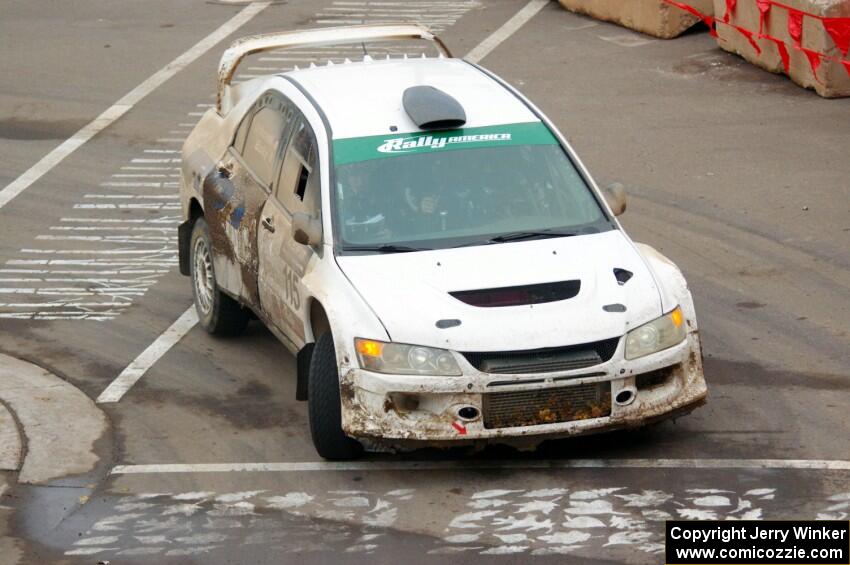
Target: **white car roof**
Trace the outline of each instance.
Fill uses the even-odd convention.
[[[397,126],[399,134],[420,131],[403,109],[402,98],[404,90],[412,86],[428,85],[440,89],[455,98],[464,108],[467,118],[465,128],[540,121],[523,102],[497,82],[473,66],[459,59],[412,59],[369,60],[291,71],[286,74],[304,87],[325,114],[331,126],[334,139],[390,134],[390,126]]]

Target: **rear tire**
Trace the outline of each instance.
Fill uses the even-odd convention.
[[[344,434],[341,423],[341,406],[339,373],[332,334],[326,333],[319,337],[313,350],[310,365],[308,387],[308,409],[311,435],[316,450],[321,457],[331,460],[344,460],[356,458],[363,453],[362,444]]]
[[[213,250],[207,224],[203,218],[198,218],[193,225],[190,248],[191,252],[190,259],[191,277],[194,302],[200,325],[210,334],[222,336],[235,336],[243,332],[250,318],[250,312],[229,296],[222,292],[218,287],[213,264]]]

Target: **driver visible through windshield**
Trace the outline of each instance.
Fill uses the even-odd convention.
[[[335,141],[335,228],[344,252],[388,252],[443,248],[593,233],[610,230],[612,226],[588,187],[551,132],[541,122],[423,134],[406,134],[393,138],[382,136]]]

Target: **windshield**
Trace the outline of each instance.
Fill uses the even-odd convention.
[[[577,235],[611,230],[612,226],[584,181],[557,141],[543,124],[538,123],[423,134],[409,134],[389,139],[385,136],[335,141],[335,225],[343,251],[398,251],[404,245],[408,250],[430,249],[503,242],[541,236]]]

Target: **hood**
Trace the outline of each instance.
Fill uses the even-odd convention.
[[[498,351],[533,349],[584,343],[620,336],[630,329],[662,315],[660,295],[654,277],[632,244],[621,231],[613,230],[598,234],[420,252],[372,255],[344,255],[336,258],[341,269],[380,319],[393,341],[464,351]],[[449,293],[580,280],[579,292],[571,298],[545,303],[491,307],[473,306]],[[613,269],[623,269],[633,274],[625,284],[619,284]],[[437,326],[438,320],[460,320],[460,325],[443,328]]]

